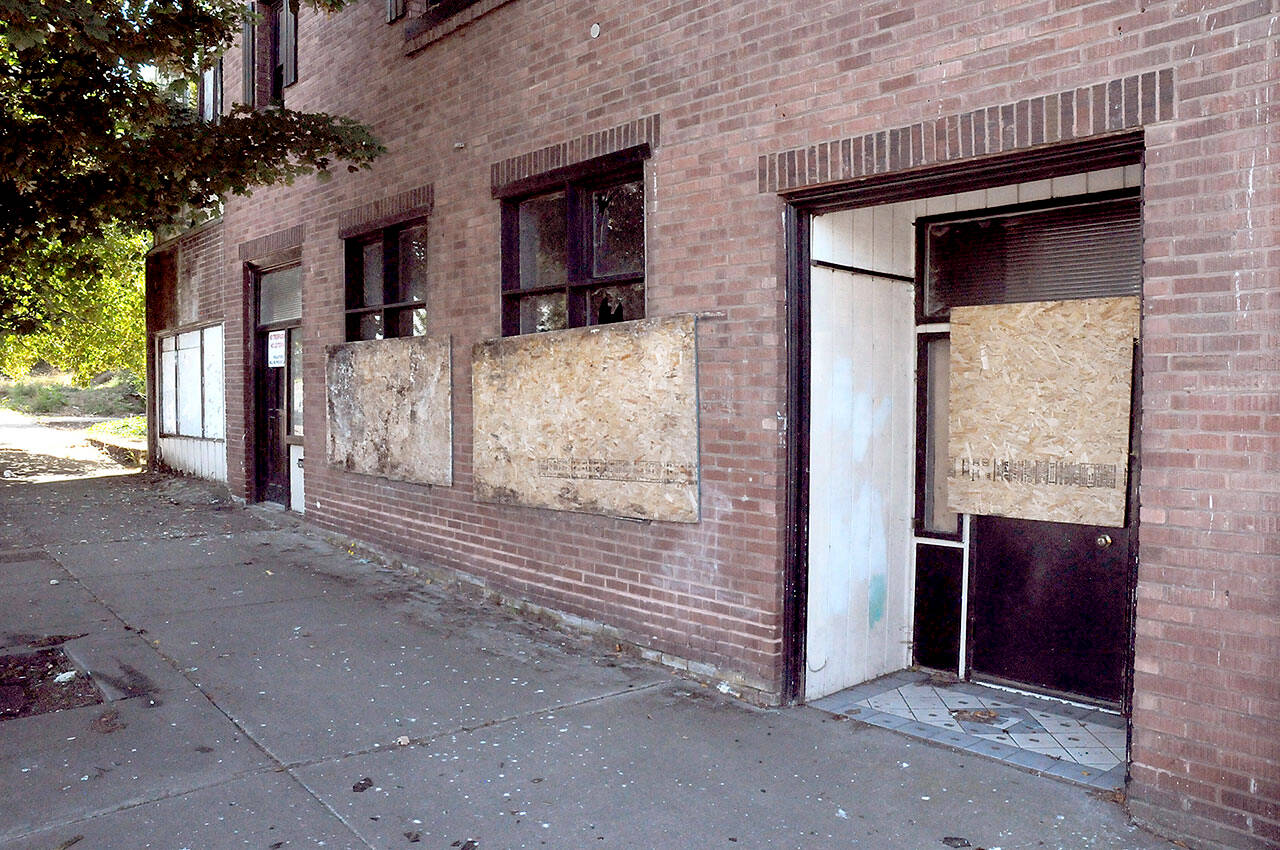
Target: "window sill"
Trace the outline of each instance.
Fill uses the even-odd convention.
[[[432,23],[426,17],[412,18],[407,21],[405,29],[405,55],[412,56],[428,46],[494,10],[513,0],[478,0],[457,12],[444,21]]]
[[[156,438],[164,440],[186,440],[213,443],[225,443],[225,437],[211,437],[172,433],[158,433]]]

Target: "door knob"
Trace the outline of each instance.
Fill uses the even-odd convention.
[[[1108,548],[1113,542],[1110,535],[1104,533],[1098,535],[1095,542],[1098,549],[1103,549]]]

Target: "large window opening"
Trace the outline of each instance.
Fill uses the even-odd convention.
[[[156,343],[158,352],[160,429],[161,436],[177,436],[207,439],[223,439],[225,431],[223,376],[223,337],[221,324],[203,328],[158,336]]]
[[[427,225],[420,220],[371,232],[346,240],[346,337],[348,341],[366,340],[425,335],[427,328]]]
[[[645,316],[645,195],[642,167],[638,162],[623,169],[554,181],[535,192],[503,201],[503,335],[516,335],[632,320]]]

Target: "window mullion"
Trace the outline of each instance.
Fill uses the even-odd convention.
[[[397,312],[392,306],[403,301],[399,264],[399,247],[398,230],[387,229],[382,231],[383,283],[383,319],[383,332],[386,337],[401,336]]]
[[[570,184],[566,189],[567,241],[568,260],[567,271],[566,313],[569,327],[579,327],[586,324],[587,312],[585,295],[582,285],[589,282],[588,274],[589,220],[589,211],[586,207],[590,194],[575,184]]]

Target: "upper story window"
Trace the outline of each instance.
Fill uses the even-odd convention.
[[[645,316],[644,184],[642,166],[637,162],[622,169],[559,180],[532,194],[506,199],[503,208],[503,335],[515,335],[639,319]]]
[[[297,82],[297,26],[298,0],[272,0],[268,2],[249,3],[249,11],[253,14],[246,21],[242,32],[243,68],[243,98],[245,103],[261,106],[282,103],[285,88]]]
[[[346,340],[351,341],[422,335],[426,333],[427,245],[427,225],[420,220],[389,227],[346,240]]]
[[[212,123],[217,121],[222,113],[223,99],[223,70],[221,56],[212,65],[202,71],[197,86],[198,90],[197,99],[198,109],[201,119],[206,122]]]
[[[407,0],[386,0],[386,18],[388,23],[394,22],[404,16],[406,13]]]
[[[441,23],[466,8],[476,4],[479,0],[388,0],[388,22],[392,21],[407,13],[413,18],[413,29],[420,31]],[[392,18],[392,9],[399,6],[399,14]]]

